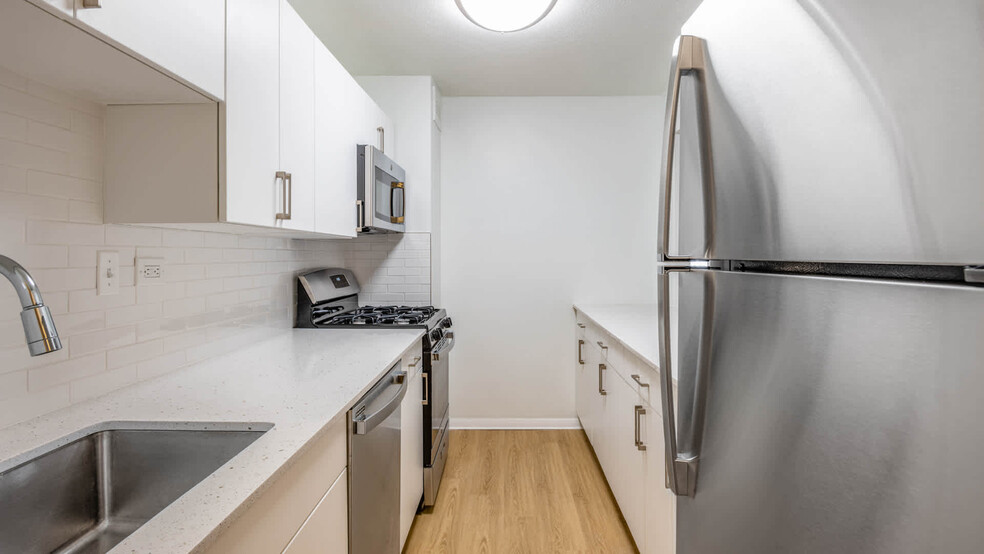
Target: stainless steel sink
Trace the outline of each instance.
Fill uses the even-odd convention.
[[[29,460],[0,473],[0,553],[104,553],[244,449],[273,426],[269,424],[250,424],[234,430],[227,423],[217,429],[207,428],[158,429],[100,428],[64,445],[41,450]]]

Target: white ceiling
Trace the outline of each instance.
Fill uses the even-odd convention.
[[[481,29],[464,18],[453,0],[289,0],[348,71],[356,75],[433,75],[445,96],[634,95],[662,93],[666,86],[670,51],[681,26],[701,0],[558,0],[552,12],[534,27],[514,33],[501,34]]]

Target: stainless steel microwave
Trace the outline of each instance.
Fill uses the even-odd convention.
[[[370,145],[358,145],[358,152],[357,231],[361,233],[405,232],[405,170],[375,147]]]

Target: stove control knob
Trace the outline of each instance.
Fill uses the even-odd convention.
[[[446,317],[441,323],[442,328],[450,328],[452,325],[452,321],[450,317]]]
[[[432,340],[435,344],[438,342],[442,339],[442,333],[439,329],[435,329],[430,332],[431,341]]]

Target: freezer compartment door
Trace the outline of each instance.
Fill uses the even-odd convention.
[[[881,281],[704,271],[680,273],[679,407],[676,420],[681,455],[698,458],[694,496],[678,496],[677,551],[688,554],[837,553],[877,554],[980,553],[984,540],[981,506],[984,501],[984,289]]]
[[[717,259],[924,264],[984,264],[984,154],[984,30],[980,0],[802,0],[797,2],[705,0],[682,30],[705,41],[704,67],[684,73],[676,96],[671,82],[668,98],[679,97],[673,207],[681,231],[668,252],[672,255]]]

